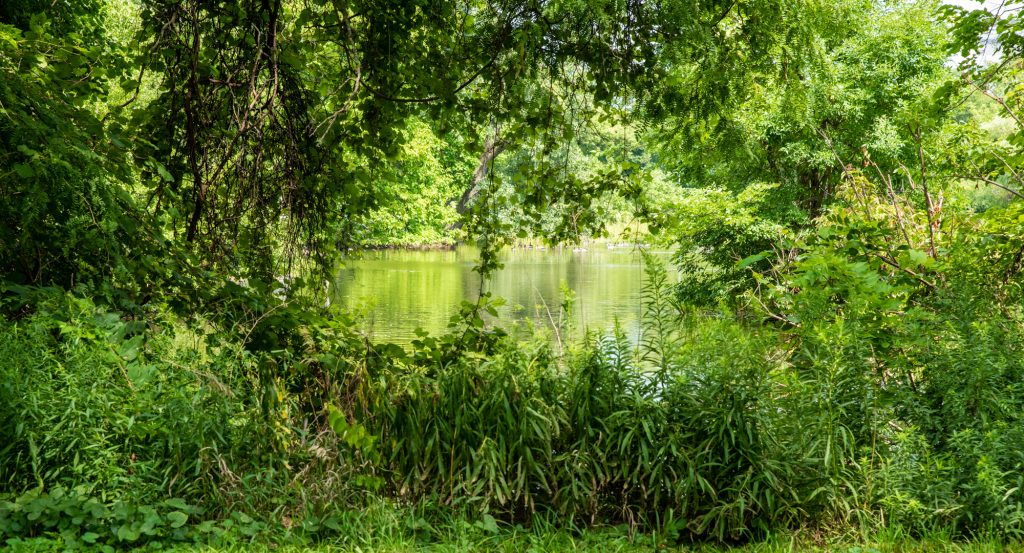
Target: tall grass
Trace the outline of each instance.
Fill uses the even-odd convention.
[[[1024,353],[1019,343],[1020,322],[980,304],[936,296],[948,318],[925,314],[900,331],[868,310],[830,311],[828,295],[798,298],[793,311],[801,320],[789,326],[753,325],[731,315],[712,317],[676,305],[663,269],[649,258],[641,338],[636,344],[621,333],[589,336],[580,346],[554,349],[543,337],[525,340],[485,326],[478,314],[487,303],[470,304],[449,335],[419,339],[410,350],[373,344],[358,336],[350,321],[301,316],[285,307],[258,315],[237,341],[214,333],[215,325],[156,314],[140,321],[119,316],[73,295],[57,295],[28,316],[0,325],[0,494],[26,497],[19,507],[0,507],[0,523],[29,536],[46,530],[26,517],[27,493],[64,489],[111,506],[115,501],[154,506],[174,497],[193,507],[190,517],[234,522],[256,534],[271,526],[318,537],[335,536],[353,524],[352,513],[388,502],[417,516],[394,523],[396,535],[427,533],[429,540],[446,540],[428,528],[451,528],[454,520],[476,521],[485,529],[550,524],[555,528],[623,526],[628,533],[649,532],[666,541],[743,542],[797,529],[858,539],[888,531],[909,537],[930,535],[1019,537],[1024,530],[1024,413]],[[158,514],[174,525],[182,515]]]

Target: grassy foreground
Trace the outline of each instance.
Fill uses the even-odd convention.
[[[281,536],[277,539],[263,537],[255,541],[243,539],[229,540],[217,545],[197,544],[193,545],[177,544],[166,546],[156,542],[135,550],[158,551],[224,553],[261,552],[296,553],[391,552],[421,551],[442,552],[520,552],[543,553],[580,552],[624,553],[666,551],[702,553],[767,553],[800,552],[885,553],[998,553],[1024,550],[1024,544],[991,538],[983,538],[967,541],[952,540],[940,534],[914,540],[898,534],[879,535],[863,538],[853,535],[846,537],[826,537],[812,532],[776,534],[763,541],[739,545],[665,543],[664,537],[653,534],[630,534],[620,528],[596,529],[577,533],[561,530],[526,530],[519,527],[490,532],[463,521],[426,540],[409,533],[387,537],[355,528],[344,539],[310,543],[295,536]],[[22,540],[10,540],[5,544],[11,553],[60,551],[65,550],[65,544],[58,538],[39,537]],[[108,547],[94,547],[94,551],[115,551]]]
[[[625,538],[586,537],[578,538],[562,535],[528,537],[508,537],[480,543],[464,543],[458,542],[421,545],[411,542],[382,543],[377,546],[364,547],[332,544],[302,545],[266,543],[252,543],[217,546],[175,547],[159,551],[220,553],[265,552],[290,553],[404,552],[412,551],[447,552],[531,552],[535,553],[596,552],[622,553],[666,551],[704,553],[761,553],[806,552],[879,553],[998,553],[1024,550],[1021,544],[1002,544],[994,541],[961,543],[936,541],[908,541],[854,544],[850,543],[813,544],[808,542],[782,539],[736,547],[727,547],[707,545],[657,547],[648,542],[631,542]],[[12,544],[8,550],[14,553],[60,551],[65,550],[59,542],[40,538]]]

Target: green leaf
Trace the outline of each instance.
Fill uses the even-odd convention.
[[[188,515],[180,511],[173,511],[166,514],[166,518],[169,522],[171,528],[180,528],[186,523],[188,519]]]
[[[131,542],[136,540],[141,536],[138,530],[127,524],[126,524],[119,527],[116,534],[119,540]]]
[[[19,177],[27,179],[32,177],[36,174],[34,170],[29,166],[24,164],[16,164],[12,167]]]
[[[743,269],[753,264],[765,259],[767,255],[766,251],[746,257],[737,263],[737,268]]]
[[[332,405],[328,405],[328,422],[333,431],[340,437],[344,437],[348,432],[351,427],[348,423],[344,414]]]
[[[173,176],[166,168],[162,163],[155,163],[154,165],[159,175],[167,182],[173,182],[174,180]]]
[[[116,146],[123,149],[127,149],[127,145],[121,140],[119,136],[111,132],[108,132],[108,136],[111,142]]]
[[[35,157],[39,155],[38,151],[34,150],[23,144],[17,146],[17,150],[21,153],[27,156],[31,157]]]
[[[915,249],[907,250],[905,254],[911,265],[916,267],[926,265],[929,260],[927,253]]]
[[[183,499],[179,498],[171,498],[163,502],[163,505],[170,507],[177,510],[185,511],[191,509],[187,502]]]
[[[494,517],[489,514],[485,514],[481,520],[473,525],[482,530],[491,534],[495,534],[499,533],[499,529],[497,525],[497,522]]]

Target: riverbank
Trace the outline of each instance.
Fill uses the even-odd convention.
[[[22,299],[38,307],[0,324],[0,481],[12,483],[0,493],[0,541],[60,537],[119,547],[150,543],[327,543],[373,550],[419,547],[523,550],[517,534],[617,529],[625,552],[636,544],[741,543],[798,528],[814,528],[798,537],[812,546],[859,541],[860,532],[889,532],[894,538],[932,536],[937,528],[960,540],[990,534],[1013,540],[1024,534],[1019,454],[1022,448],[1020,322],[977,300],[949,309],[949,298],[883,321],[866,308],[840,328],[803,295],[792,300],[794,326],[781,328],[674,306],[667,271],[658,263],[645,261],[636,322],[643,339],[633,341],[622,323],[610,333],[554,344],[538,335],[508,334],[484,321],[498,312],[488,298],[463,304],[444,334],[420,334],[406,347],[367,339],[362,322],[342,312],[330,318],[300,302],[279,301],[231,282],[212,292],[219,309],[203,316],[156,307],[141,320],[65,291],[22,290]],[[657,532],[640,542],[627,529]],[[439,302],[439,281],[423,289]],[[907,361],[928,360],[923,374]],[[881,339],[898,336],[898,351]]]
[[[635,248],[649,243],[651,238],[646,225],[635,223],[614,223],[609,225],[605,236],[591,237],[583,237],[575,242],[552,243],[544,236],[532,236],[514,239],[505,247],[512,250],[520,249],[585,251],[593,247],[602,247],[610,249]],[[467,246],[473,247],[473,243],[453,237],[439,241],[423,242],[409,241],[411,242],[373,243],[361,244],[362,249],[376,251],[399,250],[422,251],[448,251]]]

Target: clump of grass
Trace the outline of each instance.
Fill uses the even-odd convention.
[[[870,302],[892,302],[892,288],[868,277],[842,289],[844,310],[835,309],[836,294],[807,293],[788,304],[802,324],[779,328],[748,324],[734,316],[705,317],[675,302],[663,270],[649,258],[642,333],[637,344],[621,333],[589,336],[582,345],[556,349],[543,339],[523,340],[485,325],[488,298],[465,306],[447,335],[418,339],[410,350],[373,343],[357,334],[355,321],[326,319],[279,303],[253,312],[233,337],[206,320],[188,321],[161,311],[142,319],[126,317],[69,294],[57,294],[27,316],[0,324],[0,501],[0,531],[9,537],[86,534],[106,545],[176,540],[228,543],[232,539],[341,540],[345,546],[372,548],[382,543],[453,544],[458,547],[519,547],[524,539],[561,539],[569,529],[614,527],[631,539],[652,536],[651,547],[706,543],[758,543],[781,532],[799,531],[802,542],[828,547],[826,536],[849,536],[855,544],[892,531],[894,544],[947,532],[950,539],[988,535],[1017,540],[1024,530],[1022,402],[1024,354],[1013,336],[1020,324],[1001,314],[979,315],[984,305],[934,295],[951,320],[922,315],[915,324],[942,333],[942,339],[889,339],[891,319],[878,317]],[[53,506],[51,494],[61,489],[100,509],[88,522]],[[169,501],[188,506],[188,528],[180,531],[181,516],[159,510]]]

